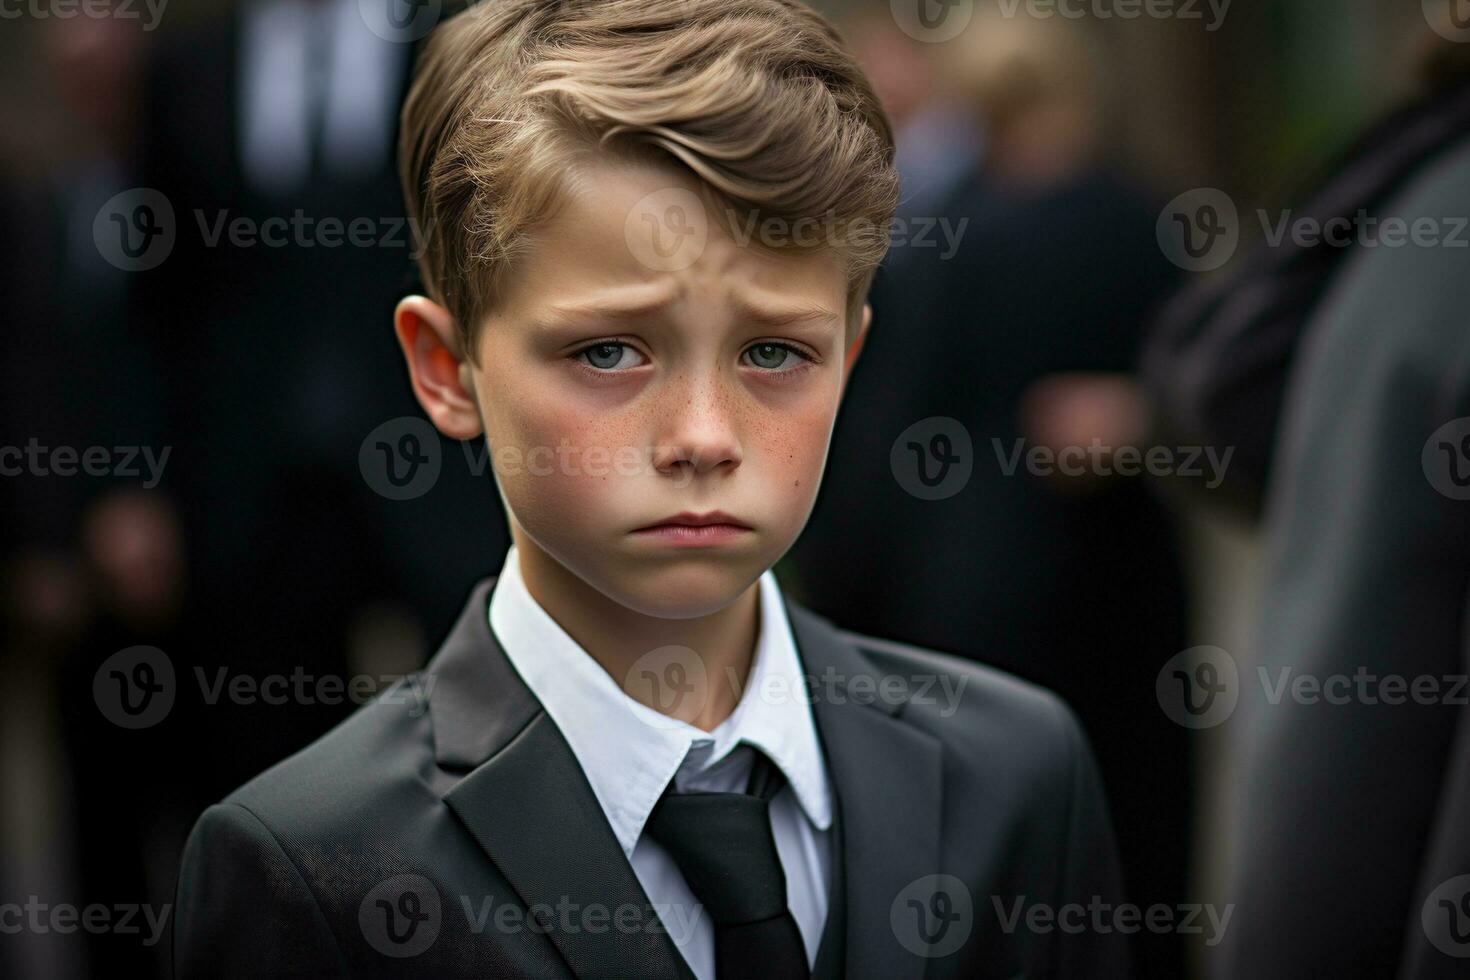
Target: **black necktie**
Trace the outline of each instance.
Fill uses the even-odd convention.
[[[769,815],[770,801],[785,783],[783,774],[765,755],[757,751],[746,793],[672,793],[672,783],[652,812],[644,829],[673,857],[695,897],[709,913],[714,924],[716,973],[718,980],[807,978],[810,974],[801,934],[788,908],[785,877],[776,848]]]

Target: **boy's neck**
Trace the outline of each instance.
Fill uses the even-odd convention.
[[[666,646],[682,646],[694,651],[702,659],[709,693],[696,716],[682,718],[701,730],[711,731],[732,713],[746,684],[759,632],[759,581],[722,610],[703,616],[685,619],[672,619],[650,616],[631,610],[598,591],[549,555],[526,536],[516,534],[520,573],[531,596],[625,691],[656,711],[661,707],[644,696],[641,686],[623,683],[638,660],[651,651]]]

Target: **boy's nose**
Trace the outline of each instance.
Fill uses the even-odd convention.
[[[655,469],[664,474],[701,474],[723,469],[732,470],[741,463],[742,452],[733,417],[733,396],[717,378],[706,376],[672,388],[666,393],[665,416],[667,421],[659,435],[654,451]]]

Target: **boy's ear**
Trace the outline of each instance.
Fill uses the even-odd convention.
[[[843,373],[843,388],[861,351],[872,320],[872,312],[870,304],[865,303],[862,310],[860,327],[846,351]]]
[[[482,430],[482,422],[471,384],[469,366],[459,348],[459,337],[454,319],[445,308],[423,296],[413,295],[400,300],[394,315],[395,332],[406,361],[415,394],[429,418],[439,431],[452,439],[465,440],[478,436]]]

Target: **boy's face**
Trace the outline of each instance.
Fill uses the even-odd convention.
[[[583,169],[563,209],[533,233],[492,313],[476,332],[476,358],[458,357],[447,313],[422,298],[407,299],[397,315],[399,332],[421,400],[440,429],[461,440],[484,431],[518,547],[548,556],[597,590],[632,610],[671,619],[707,614],[729,605],[787,550],[805,524],[818,489],[840,397],[863,331],[847,343],[847,282],[834,251],[776,252],[733,240],[722,221],[695,211],[699,188],[692,176],[649,165],[605,162]],[[669,527],[682,517],[707,527]]]

